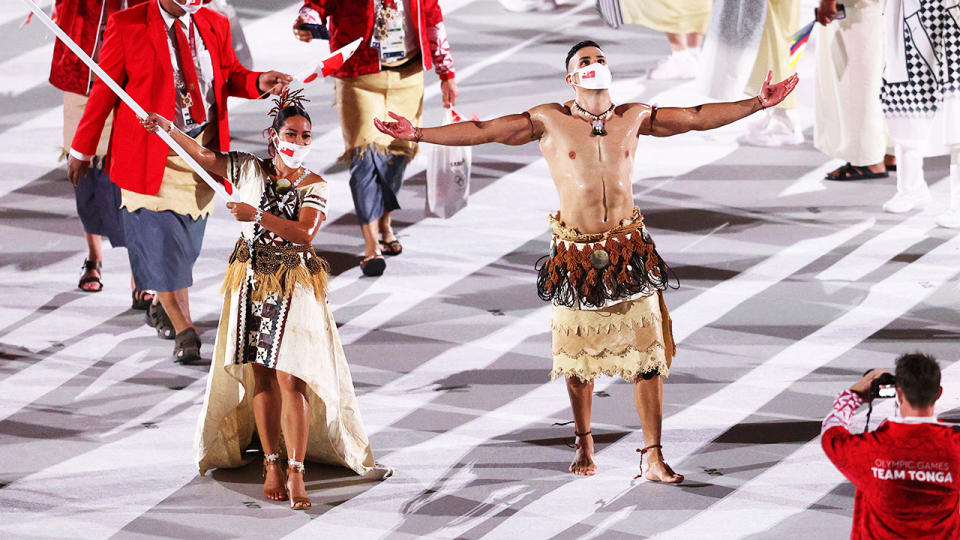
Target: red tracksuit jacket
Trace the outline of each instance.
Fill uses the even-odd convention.
[[[354,54],[334,76],[338,78],[351,78],[380,71],[379,51],[369,45],[375,21],[374,0],[306,0],[302,8],[315,10],[318,17],[325,22],[330,33],[330,50],[333,51],[348,44],[358,38],[363,38],[363,42]],[[437,0],[412,0],[411,6],[413,21],[418,33],[423,69],[428,70],[433,67],[441,80],[454,79],[455,73],[440,6]]]
[[[951,427],[937,422],[933,417],[928,421],[917,419],[888,419],[874,431],[863,434],[851,434],[848,429],[850,418],[862,402],[861,398],[847,389],[837,397],[832,412],[824,420],[821,438],[822,446],[829,459],[856,487],[851,539],[892,539],[897,538],[960,539],[960,515],[957,510],[960,499],[960,435]]]

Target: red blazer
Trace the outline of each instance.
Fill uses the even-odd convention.
[[[175,95],[173,72],[164,22],[157,2],[152,1],[119,12],[109,17],[98,64],[136,101],[149,112],[156,112],[170,120],[175,115]],[[144,130],[133,111],[122,102],[99,78],[93,86],[72,145],[75,151],[88,155],[94,154],[106,118],[111,111],[115,112],[109,155],[110,179],[121,188],[140,193],[152,195],[157,193],[161,184],[169,148],[159,137]],[[228,96],[256,98],[261,94],[256,83],[260,73],[251,71],[242,66],[235,57],[228,19],[203,7],[193,17],[201,38],[209,51],[214,69],[215,111],[221,151],[229,151],[230,141],[226,102]]]
[[[351,78],[380,71],[379,52],[369,45],[375,21],[374,0],[305,0],[303,8],[315,10],[320,19],[324,21],[330,34],[330,50],[334,51],[362,36],[363,40],[355,53],[334,76],[340,78]],[[441,80],[453,79],[455,74],[441,9],[437,0],[414,0],[409,3],[422,54],[422,63],[425,70],[434,69]]]

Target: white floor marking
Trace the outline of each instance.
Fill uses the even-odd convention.
[[[777,197],[786,197],[796,195],[822,191],[827,189],[824,178],[825,174],[835,169],[844,164],[842,160],[833,159],[817,167],[795,181],[781,192]]]
[[[815,278],[822,281],[855,282],[886,264],[894,257],[904,252],[911,246],[925,239],[934,227],[933,219],[928,213],[908,217],[902,222],[891,227],[882,234],[873,237],[862,244],[846,256],[818,274]]]
[[[30,91],[43,84],[47,84],[53,50],[53,40],[49,37],[42,47],[35,48],[19,54],[0,63],[0,85],[6,89],[4,98],[16,98],[22,94]],[[49,34],[38,22],[35,26],[32,22],[30,26]],[[20,32],[36,30],[32,28],[29,30],[25,29]]]

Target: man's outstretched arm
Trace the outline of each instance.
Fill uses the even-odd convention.
[[[662,137],[674,135],[691,131],[703,131],[717,128],[732,123],[760,110],[779,104],[793,91],[799,79],[796,74],[774,85],[769,84],[773,75],[771,71],[758,96],[740,101],[706,104],[693,107],[667,107],[656,109],[643,121],[638,134]]]
[[[529,112],[504,116],[488,121],[463,121],[439,127],[425,128],[414,127],[408,119],[389,111],[389,116],[397,121],[385,122],[374,118],[374,125],[382,132],[395,138],[408,141],[425,142],[449,146],[469,146],[486,143],[495,142],[510,145],[521,145],[539,139],[543,128],[536,125]]]

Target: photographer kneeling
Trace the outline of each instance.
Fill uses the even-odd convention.
[[[856,487],[851,538],[960,538],[960,515],[958,511],[958,494],[960,490],[960,434],[950,427],[940,423],[934,415],[934,405],[942,393],[940,367],[934,358],[919,353],[904,355],[897,359],[894,377],[882,370],[874,369],[836,398],[831,413],[823,420],[821,436],[822,447],[830,460]],[[877,397],[892,397],[892,387],[885,388],[890,394],[884,395],[883,385],[894,384],[899,415],[882,422],[874,432],[853,435],[849,430],[850,419],[861,404]]]

